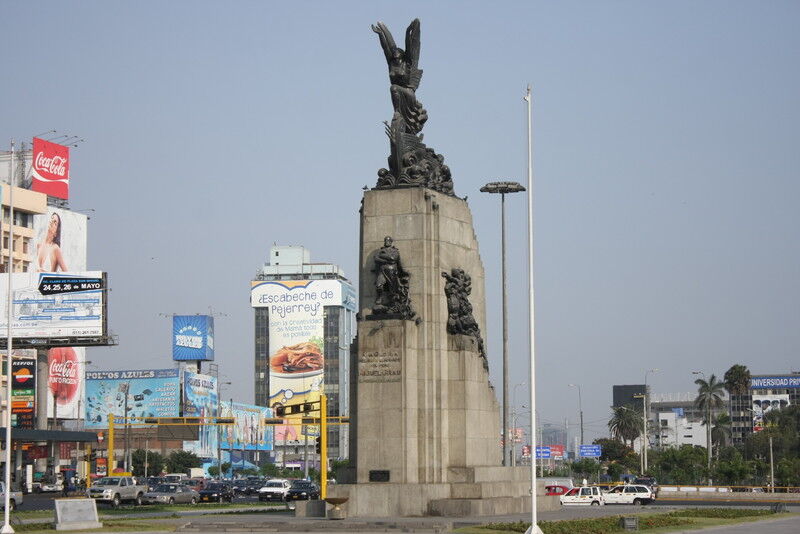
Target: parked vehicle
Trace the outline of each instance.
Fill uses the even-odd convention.
[[[315,483],[305,480],[294,480],[286,494],[286,500],[303,500],[320,499],[320,489]]]
[[[560,496],[565,494],[571,489],[567,487],[560,485],[549,485],[544,487],[546,492],[545,495],[550,496]]]
[[[163,484],[167,483],[165,477],[149,477],[146,482],[146,484],[148,487],[148,491],[155,491],[155,488]]]
[[[23,503],[23,493],[16,491],[11,491],[9,495],[9,510],[13,512],[17,506]],[[5,505],[5,487],[4,482],[0,482],[0,509],[4,509]]]
[[[186,474],[182,473],[171,473],[165,475],[164,478],[168,483],[178,483],[189,478]]]
[[[654,477],[638,477],[631,483],[638,485],[642,485],[650,487],[657,496],[659,488],[657,481]]]
[[[224,502],[222,501],[232,502],[234,495],[232,488],[229,484],[218,482],[213,482],[206,485],[199,493],[201,503],[202,502]]]
[[[562,505],[588,505],[597,506],[605,504],[604,496],[598,487],[585,486],[583,487],[573,488],[559,498]]]
[[[650,488],[643,485],[622,485],[614,488],[604,494],[605,504],[628,504],[639,505],[651,503],[656,499],[656,493]]]
[[[51,482],[41,483],[39,489],[40,492],[59,492],[63,491],[63,484],[60,480],[55,482]]]
[[[94,482],[93,484],[86,492],[87,497],[95,499],[97,501],[109,503],[116,507],[125,501],[134,502],[138,505],[142,503],[142,497],[147,491],[147,485],[137,485],[132,477],[112,476],[110,477],[104,477]]]
[[[153,504],[168,504],[185,503],[196,504],[200,498],[199,493],[181,484],[161,484],[152,491],[145,493],[142,499],[144,503]]]
[[[193,479],[188,479],[181,482],[181,484],[193,491],[198,492],[205,487],[205,479],[201,479],[191,478]]]
[[[264,483],[258,491],[259,501],[287,501],[286,496],[292,484],[288,480],[276,478],[275,479],[271,479]]]

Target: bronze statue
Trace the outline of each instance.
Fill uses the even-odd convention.
[[[424,136],[420,133],[429,116],[415,95],[422,77],[422,70],[418,68],[420,48],[420,20],[415,18],[406,30],[405,49],[397,47],[391,34],[385,24],[379,22],[371,28],[378,36],[388,64],[390,83],[390,92],[394,111],[391,123],[386,123],[386,133],[390,140],[391,153],[388,159],[389,169],[379,169],[376,189],[406,187],[426,187],[450,195],[454,195],[450,170],[444,163],[444,158],[422,142]]]
[[[411,319],[416,315],[411,306],[409,294],[409,282],[410,274],[403,268],[399,251],[393,244],[392,236],[386,236],[384,240],[384,246],[378,250],[375,256],[375,267],[376,279],[375,283],[376,293],[376,299],[372,311],[371,318],[380,317],[394,317],[406,319]]]
[[[478,324],[473,315],[473,309],[469,299],[471,292],[471,277],[462,269],[454,267],[449,275],[446,271],[441,273],[442,277],[446,279],[444,290],[447,301],[448,310],[447,333],[454,335],[460,334],[471,336],[476,339],[480,356],[484,359],[484,368],[488,368],[484,344]]]

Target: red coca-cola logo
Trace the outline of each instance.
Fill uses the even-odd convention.
[[[59,405],[66,405],[72,403],[75,399],[78,393],[79,385],[79,363],[78,358],[73,348],[69,347],[52,348],[48,353],[49,375],[48,383],[51,392],[56,399]]]
[[[33,138],[33,160],[31,172],[32,181],[31,188],[35,191],[59,198],[68,199],[69,187],[69,147],[43,140],[38,138]]]
[[[35,154],[34,163],[34,168],[41,173],[51,174],[61,177],[66,177],[66,167],[68,159],[65,157],[55,155],[50,157],[43,152],[39,152]]]

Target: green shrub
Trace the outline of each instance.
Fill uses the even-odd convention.
[[[716,518],[727,519],[733,519],[747,517],[755,517],[773,515],[772,511],[768,509],[727,508],[687,508],[689,509],[678,510],[670,512],[667,515],[674,517]]]
[[[620,519],[624,516],[616,515],[607,517],[576,520],[542,521],[538,523],[544,534],[609,534],[624,531],[620,525]],[[640,530],[644,530],[670,526],[679,526],[691,524],[691,520],[684,517],[670,516],[670,514],[656,514],[652,515],[639,515]],[[524,533],[531,522],[517,522],[515,523],[496,523],[480,526],[484,528],[494,530],[501,530]]]

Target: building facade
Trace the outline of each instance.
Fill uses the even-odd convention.
[[[742,444],[746,441],[748,436],[763,429],[766,417],[770,412],[782,409],[789,405],[800,403],[800,373],[796,372],[785,374],[773,374],[751,375],[750,388],[743,394],[730,395],[729,412],[732,424],[731,438],[734,445]]]
[[[255,403],[262,406],[290,405],[312,401],[324,391],[328,416],[347,416],[350,412],[350,399],[347,384],[349,372],[349,350],[355,334],[356,301],[354,288],[340,267],[326,263],[312,263],[309,250],[301,246],[276,246],[270,249],[269,261],[260,268],[252,283],[251,303],[254,309],[255,329],[254,379]],[[285,428],[276,429],[275,441],[276,462],[289,467],[300,467],[307,461],[317,466],[315,442],[319,429],[310,425],[297,426],[289,421]],[[349,431],[346,425],[331,425],[328,430],[328,458],[342,459],[348,456]],[[293,367],[292,359],[305,362],[312,361],[311,366],[301,369]],[[313,367],[316,360],[323,361],[319,369]]]

